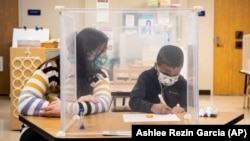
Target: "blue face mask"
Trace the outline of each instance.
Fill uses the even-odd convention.
[[[95,63],[97,67],[101,68],[106,66],[108,61],[108,57],[106,56],[100,56],[96,58]]]

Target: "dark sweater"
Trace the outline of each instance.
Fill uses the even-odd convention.
[[[182,75],[180,75],[178,80],[174,85],[170,86],[165,86],[161,84],[162,86],[162,91],[160,85],[158,78],[157,72],[154,68],[154,67],[141,73],[136,84],[131,92],[130,97],[129,105],[132,111],[139,112],[144,112],[151,113],[151,107],[153,104],[160,103],[158,96],[161,92],[161,90],[164,98],[164,99],[168,105],[169,106],[173,108],[174,107],[178,104],[186,110],[187,104],[187,82]]]

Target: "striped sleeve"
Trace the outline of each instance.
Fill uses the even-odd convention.
[[[43,100],[44,94],[48,88],[48,83],[47,76],[40,70],[36,70],[31,77],[27,82],[20,94],[18,101],[18,112],[24,115],[39,115],[40,108],[44,106],[49,104],[49,102],[44,100],[44,98]]]
[[[41,108],[48,105],[49,103],[50,102],[45,99],[45,95],[49,90],[49,89],[53,83],[50,84],[49,79],[52,77],[54,77],[55,73],[45,73],[44,69],[46,69],[47,68],[42,68],[34,71],[32,75],[25,85],[21,91],[20,95],[18,99],[18,110],[20,114],[25,115],[31,115],[38,116]],[[55,74],[58,75],[58,74],[59,73]]]
[[[103,70],[105,72],[106,76],[107,77],[103,77],[103,75],[97,73],[98,81],[96,82],[91,83],[91,85],[94,89],[93,95],[97,97],[98,101],[98,103],[87,102],[83,102],[77,103],[79,102],[68,103],[67,106],[67,112],[74,115],[77,114],[79,114],[80,108],[78,107],[83,107],[84,111],[84,115],[95,114],[104,112],[108,112],[111,102],[111,92],[110,83],[107,72]],[[69,85],[68,87],[70,87]]]

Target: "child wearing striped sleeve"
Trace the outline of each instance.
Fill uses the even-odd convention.
[[[107,71],[95,63],[101,55],[105,55],[107,49],[108,37],[102,32],[93,28],[85,28],[79,32],[76,36],[76,58],[77,90],[77,94],[74,94],[74,91],[70,91],[71,88],[74,87],[75,83],[73,83],[75,79],[73,75],[66,80],[67,84],[63,90],[66,90],[69,95],[77,95],[77,101],[74,101],[67,103],[67,112],[72,115],[79,114],[80,110],[84,109],[83,112],[84,115],[95,114],[109,111],[109,107],[111,102],[111,97],[110,82],[109,77]],[[41,116],[50,117],[60,117],[60,55],[59,55],[42,63],[33,73],[30,79],[26,83],[20,94],[18,101],[18,110],[20,114],[25,115]],[[45,141],[46,139],[34,131],[26,125],[23,125],[21,131],[20,137],[20,141],[34,140],[39,141]]]

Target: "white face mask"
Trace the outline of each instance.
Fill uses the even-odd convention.
[[[178,81],[179,75],[171,77],[163,74],[164,73],[159,72],[158,80],[161,81],[159,82],[166,86],[170,86],[174,84],[174,83]]]

